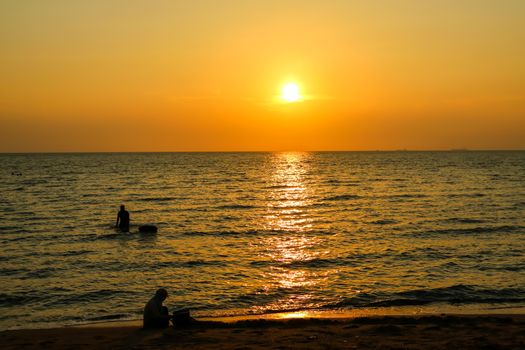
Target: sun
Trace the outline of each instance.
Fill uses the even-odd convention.
[[[301,98],[299,86],[295,83],[294,82],[290,82],[285,84],[282,88],[281,93],[281,99],[285,101],[286,102],[295,102],[300,100]]]

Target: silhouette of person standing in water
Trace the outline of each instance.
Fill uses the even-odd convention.
[[[129,212],[125,210],[125,206],[121,204],[117,217],[116,226],[123,232],[129,232],[130,217]]]

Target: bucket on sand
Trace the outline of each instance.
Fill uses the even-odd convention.
[[[193,319],[190,315],[190,310],[188,309],[181,309],[173,312],[172,320],[173,326],[178,327],[184,327],[190,325],[190,324]]]

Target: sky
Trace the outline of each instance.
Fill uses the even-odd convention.
[[[0,152],[252,151],[394,150],[481,149],[525,149],[525,0],[447,0],[320,1],[168,0],[100,0],[81,1],[59,0],[0,0]],[[283,85],[292,83],[299,89],[299,100],[291,102],[282,97]]]

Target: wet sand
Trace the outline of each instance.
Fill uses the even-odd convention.
[[[347,319],[322,319],[248,320],[233,322],[223,322],[201,321],[186,329],[143,330],[137,325],[112,324],[34,330],[13,330],[0,332],[0,343],[3,349],[237,349],[393,349],[525,349],[525,315],[442,315],[440,316],[382,316]]]

